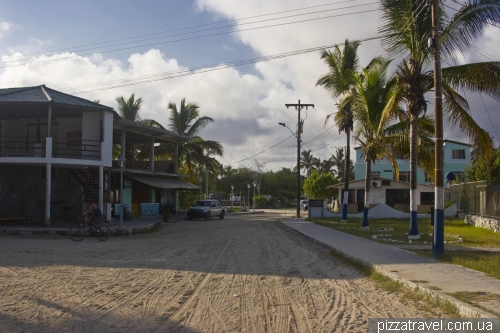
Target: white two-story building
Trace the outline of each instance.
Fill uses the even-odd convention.
[[[120,170],[124,175],[123,200],[131,209],[134,216],[157,215],[161,205],[169,205],[175,211],[178,204],[177,192],[181,190],[196,190],[200,188],[183,180],[184,175],[178,174],[177,144],[190,138],[167,130],[146,126],[140,123],[122,119],[112,108],[42,86],[0,89],[0,219],[21,218],[32,221],[44,221],[47,226],[51,220],[72,218],[82,211],[85,201],[92,200],[97,202],[108,218],[112,211],[120,212],[119,202]],[[145,161],[134,161],[132,156],[121,171],[113,157],[113,149],[120,149],[117,155],[126,156],[125,146],[141,145],[143,150],[149,149],[149,158]],[[171,146],[174,156],[169,160],[159,160],[155,155],[155,146]]]

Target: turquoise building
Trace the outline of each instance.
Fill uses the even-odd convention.
[[[458,180],[464,183],[464,171],[466,167],[470,165],[471,157],[471,148],[469,144],[450,140],[444,140],[443,146],[444,160],[443,162],[444,176],[451,171],[455,174]],[[385,159],[376,161],[371,167],[371,176],[374,176],[389,179],[394,179],[394,172],[390,163]],[[364,179],[366,167],[363,154],[360,147],[355,147],[356,159],[354,164],[355,172],[355,180]],[[397,159],[399,170],[399,181],[410,182],[410,164],[408,159]],[[418,184],[430,184],[423,171],[420,167],[417,171],[417,180]]]

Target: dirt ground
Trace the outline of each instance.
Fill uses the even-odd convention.
[[[0,332],[366,332],[368,318],[381,317],[428,317],[411,305],[401,303],[398,296],[378,289],[356,271],[334,260],[326,250],[310,242],[273,220],[277,216],[271,213],[244,216],[228,216],[223,220],[214,219],[210,221],[199,220],[165,224],[158,233],[113,237],[104,243],[90,237],[79,243],[62,236],[0,236]]]

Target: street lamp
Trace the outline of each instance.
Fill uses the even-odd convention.
[[[231,210],[233,207],[233,193],[234,187],[235,186],[231,185]]]
[[[247,209],[248,213],[250,210],[249,203],[250,205],[249,198],[250,198],[249,195],[249,191],[251,186],[249,185],[251,184],[247,184],[248,191],[247,192]]]
[[[120,169],[120,209],[121,211],[119,212],[120,216],[119,221],[119,228],[122,229],[124,228],[123,221],[123,210],[124,212],[123,205],[123,168],[124,170],[126,160],[123,155],[118,159],[118,165]]]
[[[253,211],[255,214],[255,188],[257,184],[256,183],[255,181],[253,184],[254,189],[253,198]]]
[[[296,217],[300,219],[300,134],[301,124],[303,124],[299,122],[298,126],[297,135],[287,126],[283,123],[279,122],[279,125],[288,128],[291,133],[296,137],[297,141],[297,150],[298,148],[297,155],[297,194],[296,213]],[[299,120],[300,122],[300,117]]]

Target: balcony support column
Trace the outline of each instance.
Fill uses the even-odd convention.
[[[103,206],[103,196],[104,178],[104,170],[103,166],[99,166],[99,195],[99,207],[102,213],[103,211],[104,213]]]
[[[150,152],[150,171],[154,171],[154,137],[151,137]]]
[[[48,115],[47,132],[47,137],[51,137],[51,126],[52,110],[52,105],[49,104],[48,109]]]
[[[121,135],[121,152],[120,156],[124,158],[125,158],[125,146],[126,136],[126,132],[123,128]]]
[[[51,194],[51,163],[47,163],[46,166],[46,187],[45,208],[45,224],[46,226],[50,226],[50,222]]]

